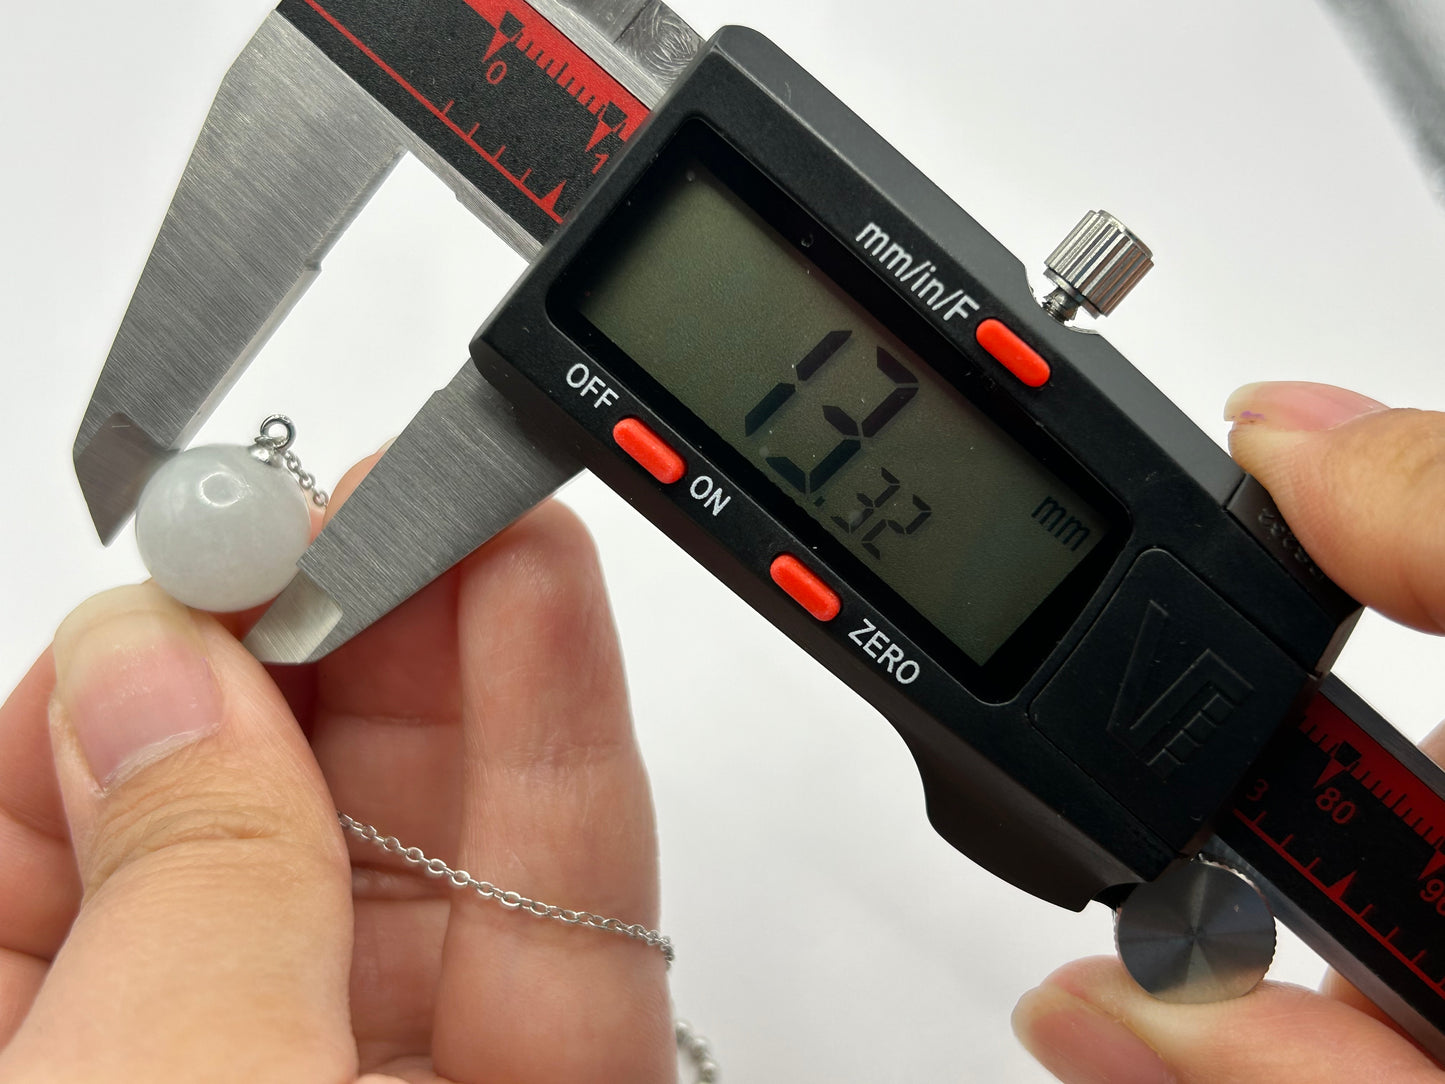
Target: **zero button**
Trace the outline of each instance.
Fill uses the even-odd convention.
[[[770,568],[771,577],[776,584],[813,617],[822,622],[832,621],[841,611],[841,601],[838,595],[820,578],[793,556],[785,554],[775,558]]]

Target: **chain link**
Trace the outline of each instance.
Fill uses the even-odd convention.
[[[675,1037],[678,1048],[688,1057],[697,1072],[696,1084],[715,1084],[719,1079],[719,1068],[714,1058],[710,1042],[703,1036],[697,1033],[687,1021],[677,1020],[675,1024]]]
[[[316,478],[304,469],[298,456],[290,449],[296,438],[296,427],[290,418],[284,415],[276,414],[268,417],[262,422],[252,446],[253,453],[266,462],[279,465],[289,472],[317,508],[325,509],[329,503],[329,494],[317,486]]]
[[[315,477],[302,468],[299,458],[293,452],[287,451],[283,453],[282,465],[296,480],[303,491],[309,494],[314,505],[319,508],[325,509],[329,503],[329,494],[317,486]]]
[[[670,968],[675,958],[674,945],[669,937],[636,923],[630,924],[584,911],[574,911],[529,898],[515,891],[502,889],[486,881],[475,880],[466,870],[454,869],[440,859],[427,856],[420,848],[406,846],[394,836],[385,835],[375,827],[337,810],[338,821],[342,829],[398,857],[427,876],[446,880],[457,889],[468,890],[509,910],[525,912],[534,916],[576,926],[584,926],[629,937],[661,952]],[[685,1021],[675,1021],[675,1040],[680,1051],[688,1058],[696,1072],[695,1084],[715,1084],[720,1079],[710,1042]]]
[[[393,836],[386,836],[373,826],[358,821],[343,813],[337,813],[342,828],[417,867],[427,876],[447,880],[456,888],[475,892],[480,897],[497,903],[504,908],[571,925],[582,925],[628,937],[660,951],[670,966],[676,956],[671,938],[638,923],[631,924],[585,911],[575,911],[529,898],[515,891],[502,889],[486,881],[475,880],[466,870],[453,869],[440,859],[429,857],[418,848],[405,846]]]

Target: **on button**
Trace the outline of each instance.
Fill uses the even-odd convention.
[[[637,418],[628,418],[618,422],[613,431],[614,439],[623,450],[660,482],[671,485],[682,479],[686,472],[686,464],[682,457],[651,429]]]

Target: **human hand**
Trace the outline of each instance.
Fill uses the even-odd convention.
[[[1231,396],[1225,415],[1235,423],[1230,445],[1237,461],[1268,488],[1297,537],[1323,570],[1357,599],[1402,623],[1433,633],[1445,630],[1445,414],[1392,409],[1350,392],[1317,384],[1252,384]],[[1242,999],[1209,1005],[1170,1005],[1147,996],[1113,959],[1097,958],[1066,965],[1021,999],[1014,1015],[1014,1028],[1028,1050],[1066,1084],[1139,1084],[1185,1080],[1193,1084],[1259,1084],[1382,1081],[1405,1084],[1445,1081],[1445,1073],[1355,989],[1332,973],[1319,993],[1268,982]],[[1424,751],[1445,760],[1444,726],[1423,743]]]
[[[614,630],[595,554],[582,526],[559,505],[534,512],[340,651],[313,667],[269,676],[217,619],[188,612],[151,585],[114,590],[81,606],[0,713],[0,1082],[128,1081],[407,1082],[664,1081],[676,1076],[665,962],[659,951],[613,933],[541,920],[415,875],[367,842],[343,843],[336,807],[491,882],[552,903],[657,927],[656,839],[647,780],[634,742]],[[337,506],[369,463],[338,486]]]

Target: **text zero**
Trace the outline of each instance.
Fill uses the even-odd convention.
[[[913,683],[921,673],[921,665],[915,661],[907,659],[903,650],[893,643],[890,637],[879,629],[872,621],[865,618],[865,626],[850,633],[848,638],[860,646],[863,652],[891,674],[899,684],[906,685]]]

